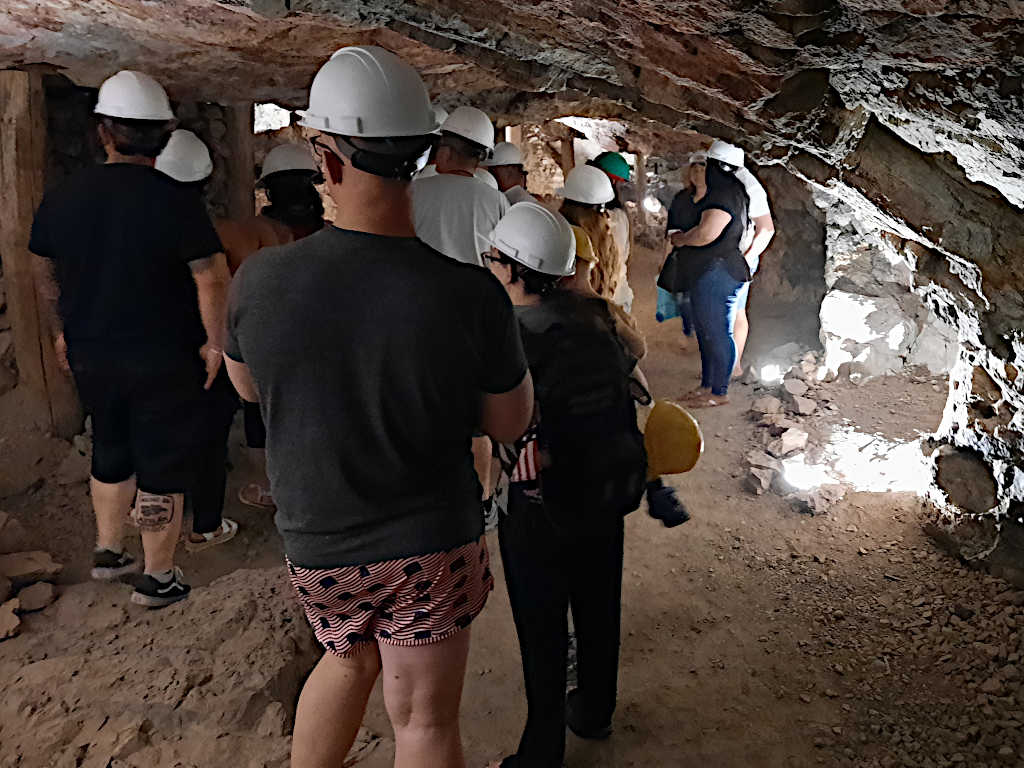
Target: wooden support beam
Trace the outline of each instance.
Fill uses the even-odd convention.
[[[522,132],[523,134],[522,126],[510,126],[508,129],[508,141],[513,144],[523,149],[522,142]]]
[[[255,200],[254,191],[255,183],[254,138],[253,128],[254,116],[254,104],[250,102],[224,107],[225,122],[227,130],[223,141],[229,149],[227,175],[227,216],[232,219],[250,218],[255,212]]]
[[[563,138],[560,142],[560,154],[559,163],[562,169],[563,173],[567,176],[575,166],[574,138]]]
[[[45,96],[41,74],[9,70],[0,72],[0,251],[3,261],[19,376],[19,386],[28,389],[39,406],[40,418],[56,434],[67,438],[80,431],[82,420],[81,408],[71,378],[60,370],[49,334],[40,321],[32,260],[28,244],[34,214],[43,197],[46,160],[46,117]]]

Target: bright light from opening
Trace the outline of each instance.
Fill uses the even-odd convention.
[[[805,454],[799,454],[783,460],[783,475],[786,482],[798,490],[808,490],[824,485],[837,482],[836,478],[832,476],[826,467],[817,465],[807,465]]]
[[[281,129],[289,126],[291,122],[291,112],[273,103],[261,103],[254,106],[254,133],[261,133]]]
[[[654,196],[646,196],[643,201],[643,205],[646,210],[651,213],[656,213],[661,209],[662,205]]]
[[[776,364],[768,364],[761,367],[760,376],[761,381],[767,384],[778,384],[782,382],[784,375],[781,366]]]
[[[932,483],[933,472],[931,460],[922,453],[919,439],[908,441],[891,440],[882,436],[858,432],[852,426],[844,425],[834,429],[822,451],[819,464],[808,464],[806,454],[798,454],[783,460],[783,476],[788,484],[799,490],[809,490],[826,484],[843,483],[858,491],[875,492],[911,492],[921,496],[926,496]]]

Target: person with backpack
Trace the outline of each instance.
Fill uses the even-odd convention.
[[[561,280],[575,271],[575,237],[566,219],[533,202],[515,204],[490,235],[491,250],[484,258],[513,301],[534,383],[539,416],[520,443],[521,451],[511,475],[508,509],[499,519],[499,538],[506,582],[521,649],[529,715],[517,752],[501,761],[502,768],[558,768],[564,756],[566,724],[582,738],[604,738],[610,733],[617,691],[624,516],[638,507],[646,488],[647,464],[643,438],[637,426],[632,375],[635,363],[618,338],[605,300],[564,288]],[[579,686],[566,697],[568,638],[567,613],[571,606],[579,651]]]

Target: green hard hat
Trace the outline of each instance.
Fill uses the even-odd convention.
[[[616,152],[603,152],[593,160],[593,164],[608,174],[629,181],[631,177],[631,169],[628,163],[620,153]]]

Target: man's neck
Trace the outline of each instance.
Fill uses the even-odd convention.
[[[347,193],[341,188],[331,188],[330,193],[336,204],[337,212],[333,222],[335,226],[347,230],[394,237],[415,237],[411,202],[408,193],[408,184],[393,184],[363,190],[364,194],[355,193],[351,194]]]
[[[507,286],[511,302],[515,306],[533,306],[539,304],[541,300],[540,295],[529,293],[524,288],[522,281],[518,281]]]
[[[477,169],[477,163],[472,161],[468,162],[454,162],[449,159],[442,158],[440,162],[437,163],[436,167],[438,174],[446,174],[466,176],[472,177]]]

